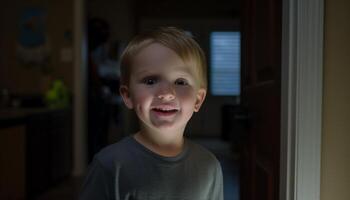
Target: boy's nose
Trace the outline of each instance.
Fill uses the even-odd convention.
[[[168,85],[163,85],[159,90],[157,96],[160,99],[165,101],[169,101],[175,99],[175,92],[173,87],[167,84]]]

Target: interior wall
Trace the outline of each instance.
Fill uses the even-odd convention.
[[[321,181],[321,200],[346,200],[350,199],[350,127],[350,60],[350,26],[349,22],[350,16],[350,1],[344,0],[325,0],[325,12],[324,69],[323,125],[322,148]]]
[[[127,41],[134,35],[134,31],[135,25],[133,13],[131,7],[133,2],[126,0],[87,0],[87,15],[92,18],[94,17],[101,18],[107,21],[110,26],[110,36],[109,41],[113,42],[117,41],[122,43]]]
[[[72,40],[68,39],[72,33],[73,21],[72,13],[73,3],[69,0],[54,0],[50,1],[30,0],[11,0],[1,4],[0,11],[0,25],[1,29],[0,40],[0,88],[7,88],[11,93],[20,94],[35,94],[44,92],[49,86],[49,77],[56,78],[61,78],[68,86],[71,90],[73,82],[73,69],[72,61],[62,61],[61,56],[62,50],[66,49],[68,53],[68,57],[73,55],[68,52],[72,47]],[[50,47],[49,61],[48,65],[51,70],[49,74],[45,74],[37,67],[27,68],[18,62],[16,56],[16,50],[19,32],[20,18],[24,8],[35,7],[43,9],[47,13],[46,18],[46,27],[48,39]]]

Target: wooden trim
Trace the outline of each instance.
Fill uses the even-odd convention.
[[[282,46],[282,79],[281,142],[280,189],[280,199],[291,200],[320,200],[320,178],[321,154],[322,98],[323,54],[323,36],[324,0],[305,1],[301,0],[283,0]]]
[[[85,7],[84,0],[73,0],[74,24],[74,88],[73,109],[74,107],[73,116],[74,129],[73,132],[73,170],[72,174],[75,176],[80,176],[85,173],[87,168],[86,155],[87,150],[86,147],[86,130],[85,126],[87,113],[86,106],[87,64],[87,44],[84,25],[85,19]]]

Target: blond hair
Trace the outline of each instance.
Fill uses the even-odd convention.
[[[132,61],[137,54],[144,48],[154,43],[158,43],[163,45],[171,49],[188,65],[194,67],[196,75],[200,87],[207,89],[207,69],[205,57],[203,51],[195,40],[188,34],[184,31],[180,29],[173,27],[161,27],[156,29],[143,33],[137,36],[131,40],[121,56],[121,63],[120,67],[121,75],[121,84],[128,85],[130,77]]]

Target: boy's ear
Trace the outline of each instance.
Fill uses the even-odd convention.
[[[196,100],[194,108],[195,113],[196,112],[198,112],[205,99],[206,95],[206,89],[200,88],[197,93]]]
[[[119,89],[120,95],[121,95],[124,102],[127,107],[127,108],[132,109],[133,107],[132,101],[131,100],[129,87],[125,85],[121,85]]]

